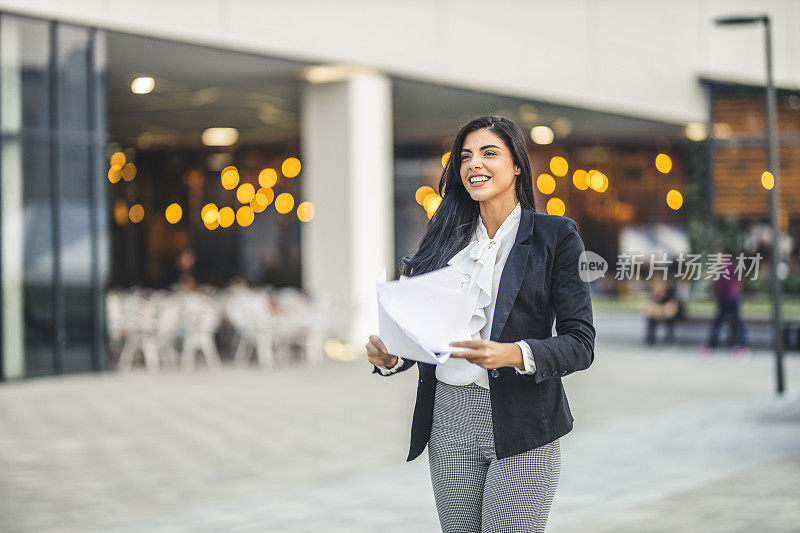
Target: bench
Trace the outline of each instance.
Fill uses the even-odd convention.
[[[781,328],[783,336],[784,350],[800,350],[800,317],[781,318]],[[683,327],[693,325],[698,326],[704,326],[706,332],[709,330],[714,318],[713,316],[686,316],[674,324],[676,333]],[[773,320],[769,317],[752,317],[748,318],[742,317],[744,323],[747,330],[764,328],[771,331]],[[722,324],[721,336],[729,335],[727,330],[728,326],[727,321]],[[732,339],[727,339],[729,343]]]

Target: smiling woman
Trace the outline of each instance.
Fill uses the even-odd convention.
[[[502,140],[495,134],[486,129],[481,129],[470,133],[465,139],[460,158],[460,171],[466,187],[472,190],[482,188],[480,196],[472,195],[474,200],[479,201],[493,195],[492,187],[484,187],[495,175],[504,180],[500,184],[496,178],[494,183],[496,192],[497,188],[513,189],[515,177],[520,171],[518,166],[512,169],[513,163],[510,153],[499,146],[503,144]],[[482,144],[488,142],[495,144]]]
[[[380,338],[372,334],[366,346],[368,360],[375,365],[374,372],[388,377],[418,364],[419,377],[408,461],[415,459],[428,446],[431,479],[440,522],[444,532],[544,531],[560,474],[560,437],[572,430],[573,420],[560,378],[590,366],[594,358],[594,331],[589,284],[579,276],[579,259],[585,249],[575,222],[568,217],[535,212],[531,170],[525,138],[518,126],[504,117],[481,116],[464,125],[454,139],[452,150],[442,175],[438,191],[443,200],[429,222],[416,253],[403,259],[403,274],[414,277],[452,264],[461,277],[463,291],[474,297],[475,304],[468,328],[472,339],[454,339],[451,345],[469,349],[451,354],[446,366],[419,362],[388,353]],[[556,321],[557,336],[552,336],[553,316]]]

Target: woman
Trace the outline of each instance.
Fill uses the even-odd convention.
[[[404,258],[404,274],[411,276],[453,265],[461,276],[463,290],[475,296],[476,305],[469,326],[472,339],[454,339],[451,345],[469,348],[451,355],[457,365],[444,366],[418,362],[389,353],[376,334],[366,343],[367,357],[380,375],[392,375],[418,364],[419,378],[408,461],[415,459],[427,445],[431,478],[441,529],[446,532],[544,531],[560,472],[559,438],[571,430],[573,420],[560,378],[590,366],[594,357],[594,331],[589,286],[579,275],[579,261],[585,248],[572,218],[535,212],[531,170],[523,133],[510,119],[484,115],[467,123],[457,134],[438,188],[443,200],[429,222],[418,249],[411,259]],[[552,336],[553,315],[558,335]]]

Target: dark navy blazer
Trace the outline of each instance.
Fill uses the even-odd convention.
[[[589,283],[579,277],[579,258],[585,248],[575,222],[568,217],[539,213],[522,206],[518,231],[501,276],[491,330],[490,339],[499,342],[515,342],[523,339],[531,346],[536,368],[535,374],[519,374],[512,366],[488,370],[496,456],[501,459],[547,444],[572,430],[573,420],[561,378],[573,372],[588,368],[593,361],[595,336]],[[436,365],[406,359],[398,371],[403,371],[418,363],[419,378],[411,431],[411,440],[407,462],[420,455],[427,445],[431,432],[436,380]],[[552,335],[554,318],[557,335]],[[372,372],[383,375],[376,366]]]

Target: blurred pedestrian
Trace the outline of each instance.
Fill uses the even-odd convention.
[[[446,366],[416,361],[389,354],[378,336],[372,334],[366,346],[368,357],[378,375],[393,375],[417,364],[419,375],[408,462],[419,456],[427,445],[431,479],[439,519],[443,532],[544,531],[561,470],[560,437],[571,431],[573,422],[561,378],[589,367],[594,358],[594,330],[589,283],[581,279],[578,264],[585,247],[572,218],[535,212],[531,170],[524,135],[517,125],[503,117],[483,116],[468,122],[457,134],[438,187],[443,199],[429,222],[418,249],[411,259],[403,258],[404,274],[413,276],[453,265],[462,277],[462,289],[476,298],[469,328],[472,340],[455,340],[451,345],[470,349],[452,354]],[[551,336],[554,316],[558,335]]]
[[[729,258],[731,254],[730,249],[724,247],[720,249],[722,264],[718,279],[714,280],[712,286],[716,302],[716,314],[711,324],[708,340],[701,347],[701,352],[708,355],[717,348],[722,323],[727,320],[729,324],[729,338],[733,343],[732,354],[740,356],[748,354],[750,350],[748,346],[745,325],[742,319],[740,307],[741,303],[741,288],[732,263]]]

